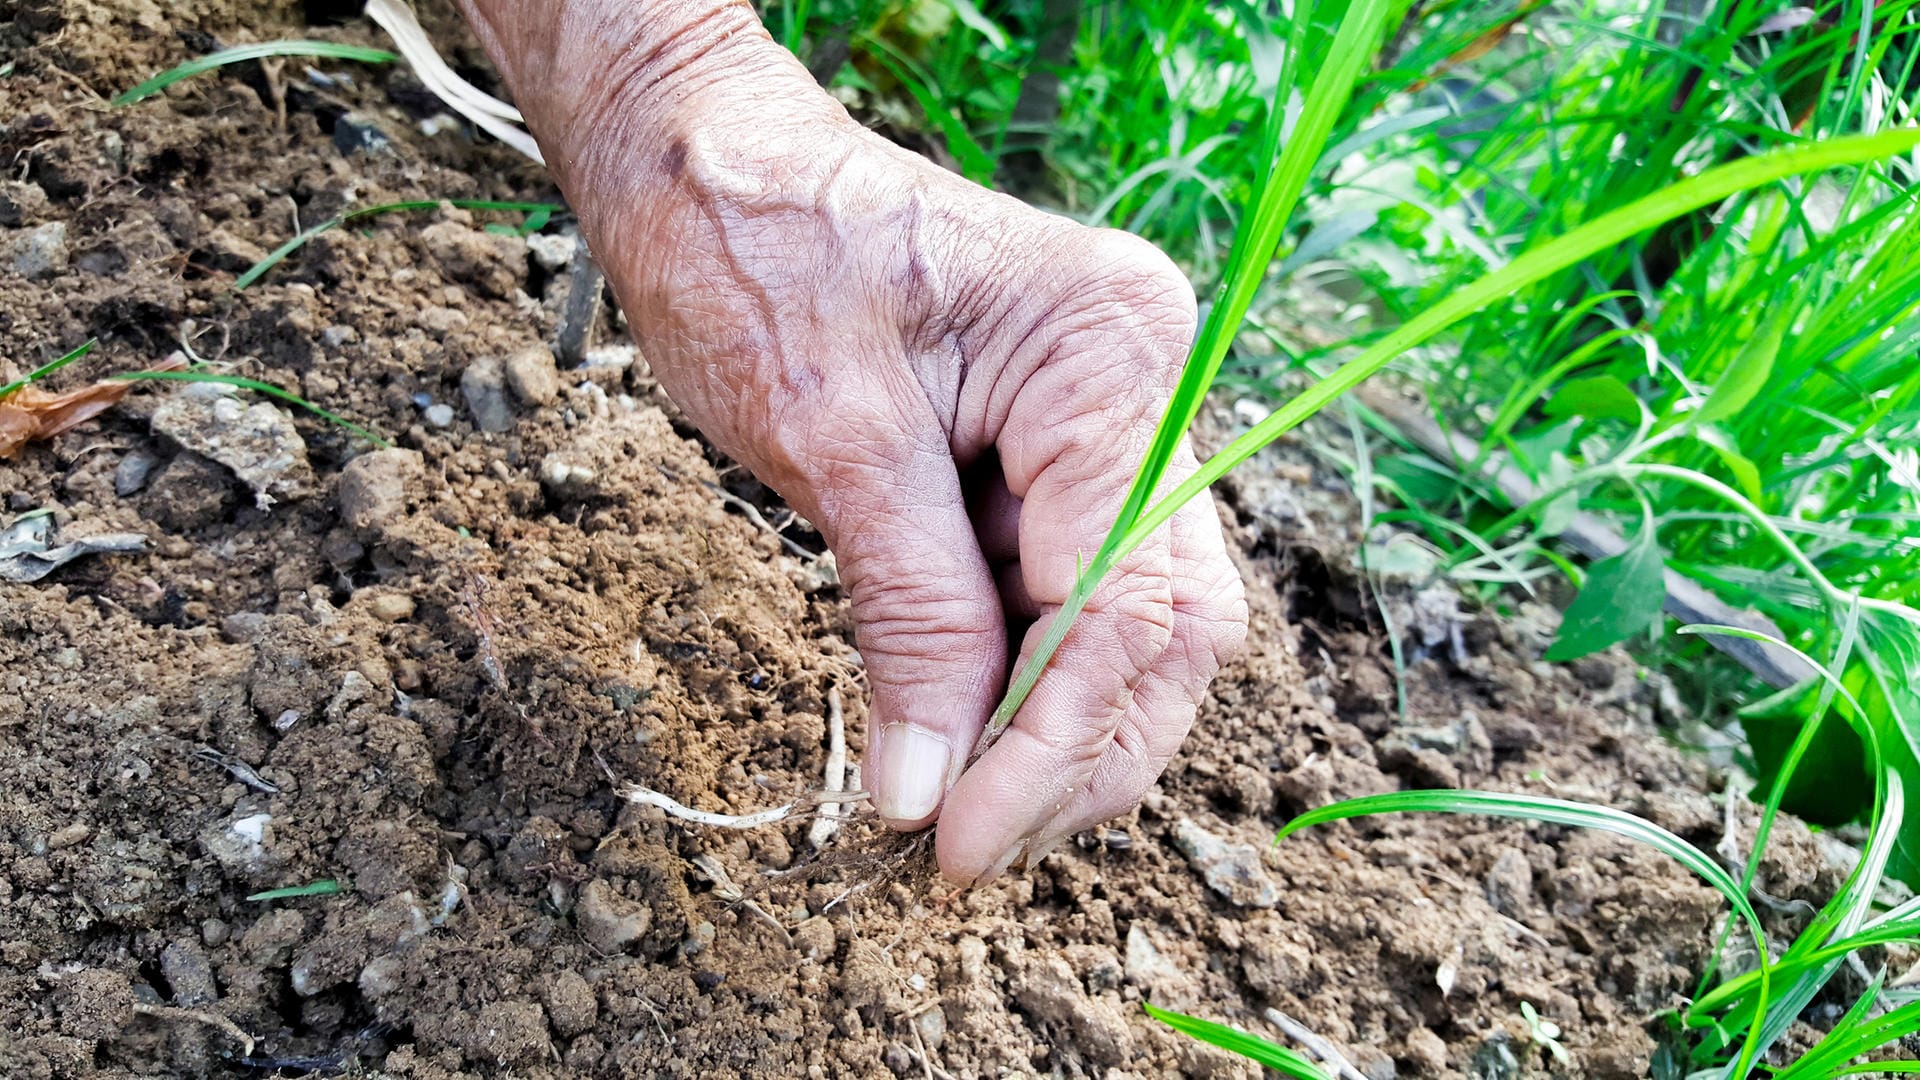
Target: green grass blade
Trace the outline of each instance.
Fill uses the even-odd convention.
[[[322,879],[305,885],[272,889],[249,895],[244,899],[254,902],[258,902],[318,896],[335,895],[344,891],[344,883],[336,879]]]
[[[1504,266],[1463,287],[1380,338],[1373,345],[1285,405],[1209,459],[1195,474],[1138,518],[1118,551],[1123,555],[1171,517],[1175,511],[1234,467],[1396,358],[1482,308],[1659,225],[1741,192],[1795,175],[1876,161],[1920,146],[1920,128],[1902,128],[1871,135],[1845,136],[1730,162],[1675,183],[1527,251]]]
[[[1848,1065],[1851,1059],[1881,1047],[1896,1044],[1906,1037],[1920,1031],[1920,1002],[1909,1002],[1870,1020],[1863,1020],[1852,1013],[1813,1048],[1787,1068],[1774,1074],[1775,1080],[1806,1080],[1865,1072],[1906,1070],[1884,1070],[1876,1063],[1859,1066]],[[1871,997],[1862,997],[1864,1003]]]
[[[281,400],[305,410],[383,449],[391,448],[391,444],[375,433],[277,386],[249,378],[196,371],[146,371],[110,376],[117,381],[174,381],[218,384],[260,393]]]
[[[469,210],[521,212],[529,215],[529,225],[533,215],[550,215],[565,210],[563,206],[547,203],[456,199],[405,201],[366,207],[341,214],[308,228],[281,244],[236,279],[233,288],[236,293],[252,285],[285,259],[315,238],[355,220],[388,213],[430,210],[446,205]]]
[[[1175,1029],[1200,1041],[1232,1052],[1297,1080],[1332,1080],[1327,1074],[1305,1056],[1268,1041],[1227,1026],[1159,1008],[1143,1001],[1142,1007],[1149,1015]]]
[[[288,40],[238,46],[206,55],[184,63],[161,73],[111,99],[111,105],[117,107],[135,103],[158,94],[168,87],[183,80],[228,64],[276,56],[299,56],[349,60],[365,63],[391,63],[401,59],[397,54],[381,49],[310,40]]]
[[[1313,167],[1320,161],[1325,145],[1383,31],[1391,6],[1390,0],[1358,0],[1348,10],[1275,164],[1265,175],[1250,223],[1237,234],[1229,259],[1227,277],[1190,354],[1172,398],[1120,512],[1108,546],[1118,541],[1155,493],[1179,443],[1194,420],[1245,318],[1257,289],[1273,259]],[[1287,88],[1282,87],[1273,111],[1283,108]]]
[[[991,743],[1015,716],[1099,582],[1110,569],[1161,482],[1179,444],[1197,414],[1242,323],[1305,184],[1378,41],[1393,4],[1388,0],[1356,0],[1347,10],[1291,133],[1271,169],[1264,166],[1253,219],[1237,231],[1229,261],[1228,277],[1188,357],[1181,376],[1109,534],[1025,665],[1020,669],[986,725],[975,753]],[[1288,87],[1283,84],[1268,112],[1269,139],[1277,140]],[[1307,4],[1296,16],[1295,48],[1290,50],[1288,68],[1296,67],[1301,21],[1310,17]]]
[[[1898,920],[1881,925],[1800,955],[1782,959],[1772,967],[1771,974],[1777,981],[1797,981],[1808,973],[1858,950],[1878,945],[1920,942],[1920,920]],[[1697,999],[1689,1010],[1701,1014],[1717,1012],[1727,1008],[1752,992],[1757,983],[1757,972],[1748,972],[1729,980]]]
[[[1395,792],[1352,799],[1311,810],[1291,820],[1276,836],[1276,844],[1302,829],[1332,821],[1383,813],[1426,812],[1479,815],[1535,821],[1609,832],[1650,846],[1676,860],[1724,896],[1747,925],[1762,963],[1756,997],[1763,1012],[1769,996],[1768,949],[1764,930],[1741,885],[1712,858],[1673,833],[1643,819],[1615,809],[1531,795],[1452,790]],[[1733,1076],[1746,1076],[1759,1050],[1755,1031],[1750,1031]]]
[[[0,400],[3,400],[29,385],[45,378],[53,373],[87,355],[97,344],[97,339],[90,339],[68,353],[17,380],[0,387]]]

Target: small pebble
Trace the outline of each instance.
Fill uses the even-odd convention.
[[[715,928],[711,922],[702,920],[691,928],[682,944],[682,954],[690,958],[704,951],[713,943],[716,933]]]
[[[46,843],[49,850],[61,850],[75,846],[85,841],[92,833],[91,827],[84,823],[76,822],[62,828],[48,836]]]
[[[444,428],[451,425],[455,417],[454,409],[446,403],[429,405],[424,411],[424,418],[431,425],[437,428]]]
[[[390,624],[404,621],[412,617],[415,611],[415,603],[412,597],[401,593],[382,593],[371,598],[367,605],[368,612],[379,621]]]
[[[571,261],[577,242],[576,236],[563,234],[534,234],[526,237],[527,246],[536,264],[551,273],[565,269]]]
[[[143,489],[159,460],[156,456],[143,450],[134,450],[122,459],[115,471],[114,484],[116,495],[127,498]]]
[[[515,398],[523,404],[534,405],[550,405],[557,399],[561,386],[553,352],[543,345],[535,345],[508,356],[504,363],[506,381]]]
[[[637,348],[631,345],[610,345],[587,350],[581,365],[582,369],[612,370],[625,371],[633,366],[639,354]]]
[[[69,263],[69,253],[66,240],[67,226],[65,222],[51,222],[23,232],[14,242],[13,265],[16,272],[22,277],[33,280],[55,277],[67,270]]]
[[[474,423],[482,432],[499,433],[509,431],[514,425],[513,413],[508,398],[505,365],[496,357],[482,357],[471,362],[462,374],[460,385]]]

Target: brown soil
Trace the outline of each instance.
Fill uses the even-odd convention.
[[[1483,786],[1584,798],[1643,814],[1709,848],[1723,830],[1712,778],[1656,735],[1651,683],[1618,658],[1558,669],[1538,663],[1542,619],[1462,615],[1459,654],[1443,639],[1409,670],[1403,719],[1384,639],[1339,555],[1355,538],[1336,479],[1283,458],[1226,495],[1253,602],[1252,645],[1221,679],[1186,750],[1137,814],[1062,849],[1027,874],[965,895],[848,867],[811,882],[762,879],[808,858],[807,821],[742,833],[695,830],[619,801],[608,773],[716,811],[759,810],[820,783],[830,692],[840,690],[856,752],[865,720],[846,607],[835,586],[716,494],[765,495],[700,444],[637,365],[566,373],[556,399],[528,386],[508,432],[476,432],[461,380],[551,337],[569,279],[459,212],[381,218],[325,236],[239,297],[231,279],[300,224],[390,198],[551,198],[542,176],[501,148],[419,131],[423,94],[407,73],[318,63],[354,83],[316,87],[295,60],[274,75],[244,64],[129,110],[105,110],[103,96],[214,44],[320,34],[372,42],[365,27],[311,28],[295,4],[0,2],[0,119],[0,332],[22,371],[94,336],[101,348],[55,386],[156,363],[191,333],[195,350],[389,433],[402,450],[367,456],[336,426],[293,418],[308,465],[283,468],[266,509],[230,470],[161,433],[163,402],[210,411],[173,386],[143,389],[107,416],[0,466],[5,516],[52,507],[67,535],[145,532],[151,552],[80,559],[35,585],[0,585],[0,1075],[19,1078],[375,1070],[390,1076],[1252,1076],[1252,1068],[1158,1027],[1137,1006],[1151,1000],[1276,1036],[1262,1012],[1274,1006],[1347,1050],[1365,1076],[1645,1075],[1655,1014],[1691,991],[1723,909],[1716,895],[1647,850],[1559,828],[1440,819],[1375,819],[1266,843],[1302,807],[1403,786]],[[1800,828],[1786,825],[1764,883],[1777,896],[1819,896],[1835,883]],[[1521,1001],[1563,1027],[1571,1067],[1528,1044]],[[63,223],[62,252],[28,276],[14,254]],[[1184,851],[1231,841],[1216,892]],[[695,858],[755,887],[753,907],[727,902]],[[249,902],[250,893],[328,879],[338,895]],[[382,131],[386,149],[346,151],[361,123]],[[832,847],[870,850],[873,830],[856,822]],[[453,406],[451,426],[433,427],[422,402]],[[1433,594],[1389,603],[1432,615]]]

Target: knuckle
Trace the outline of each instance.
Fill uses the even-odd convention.
[[[1050,762],[1060,775],[1086,775],[1098,764],[1107,751],[1121,723],[1126,702],[1110,702],[1111,707],[1094,711],[1084,719],[1070,724],[1038,725],[1022,734],[1038,745],[1038,759]]]
[[[1224,664],[1238,654],[1244,644],[1248,630],[1248,602],[1244,583],[1231,561],[1223,557],[1183,566],[1175,604],[1181,637],[1188,649],[1188,663],[1202,689]]]
[[[1164,570],[1142,567],[1120,575],[1096,593],[1087,605],[1087,613],[1107,625],[1099,631],[1117,645],[1130,669],[1136,671],[1146,671],[1166,650],[1173,641],[1175,608],[1171,575]]]
[[[851,588],[860,652],[870,663],[875,660],[942,662],[976,658],[982,653],[981,638],[995,636],[1001,619],[991,600],[956,595],[930,580],[913,584],[877,583],[868,578]]]

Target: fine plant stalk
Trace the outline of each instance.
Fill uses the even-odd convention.
[[[42,380],[66,366],[86,356],[97,345],[97,339],[90,339],[66,354],[14,381],[0,387],[0,400],[3,400],[29,385]]]
[[[186,371],[150,371],[126,373],[109,377],[119,381],[142,381],[155,380],[218,384],[248,390],[278,399],[305,410],[326,421],[342,428],[382,449],[391,448],[391,443],[372,431],[323,408],[291,392],[271,384],[245,377],[190,370]]]
[[[349,60],[365,63],[392,63],[401,58],[388,50],[312,40],[287,40],[237,46],[199,57],[162,72],[114,97],[109,104],[116,107],[133,104],[158,94],[170,86],[190,77],[230,64],[269,57],[296,56]]]
[[[274,249],[235,280],[233,290],[237,292],[253,284],[296,251],[316,237],[356,220],[383,214],[437,209],[444,205],[470,210],[519,212],[528,215],[523,228],[532,232],[543,227],[552,214],[565,209],[552,203],[453,199],[405,201],[366,207],[343,213],[303,230]]]

